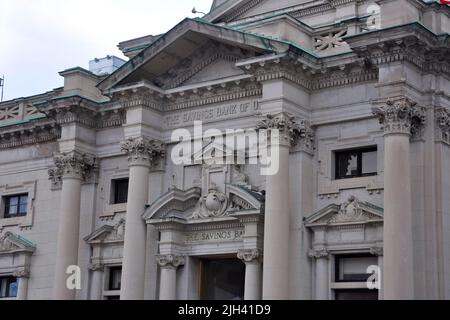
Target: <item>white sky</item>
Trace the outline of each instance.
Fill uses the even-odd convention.
[[[57,72],[76,66],[87,68],[89,60],[109,55],[123,56],[116,46],[119,42],[150,34],[159,34],[168,31],[185,17],[197,17],[191,11],[194,5],[198,11],[208,12],[213,0],[0,0],[0,77],[5,74],[4,101],[15,98],[41,93],[63,85],[63,80]]]

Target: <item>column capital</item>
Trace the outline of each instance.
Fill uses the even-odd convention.
[[[448,109],[444,108],[440,108],[436,110],[435,111],[436,130],[436,134],[438,141],[446,142],[444,143],[449,144],[450,144],[450,112]]]
[[[88,178],[89,174],[95,163],[95,159],[92,155],[88,155],[77,151],[71,151],[73,152],[66,153],[54,154],[54,161],[55,167],[48,170],[49,179],[56,183],[66,178],[80,179],[80,180],[84,181]]]
[[[258,122],[257,127],[258,130],[264,129],[270,132],[270,131],[275,129],[279,131],[280,137],[280,144],[289,146],[290,147],[298,146],[302,150],[312,153],[314,146],[314,132],[308,122],[303,119],[296,119],[296,117],[286,112],[282,112],[275,114],[267,114]]]
[[[171,254],[167,254],[165,255],[156,255],[156,260],[158,264],[161,268],[173,268],[177,269],[178,267],[183,265],[185,264],[185,260],[184,256]]]
[[[104,271],[104,264],[97,262],[96,263],[92,263],[88,265],[88,269],[92,271]]]
[[[406,98],[396,100],[388,99],[385,104],[372,108],[372,113],[378,117],[380,123],[383,127],[385,135],[390,134],[405,134],[415,136],[420,135],[422,129],[426,121],[426,111],[424,107],[420,107],[414,102]]]
[[[156,140],[151,140],[147,138],[143,137],[138,137],[134,138],[130,138],[126,140],[121,143],[121,150],[128,154],[128,160],[130,166],[136,165],[149,166],[149,167],[157,165],[161,159],[165,156],[165,147],[163,142]]]
[[[261,263],[262,261],[263,255],[260,249],[239,249],[237,255],[238,259],[242,260],[242,262],[247,263]]]
[[[13,276],[19,278],[29,278],[30,276],[30,268],[26,266],[27,267],[22,267],[17,269],[13,272]]]
[[[329,251],[325,248],[321,248],[319,249],[312,249],[308,252],[308,256],[311,258],[319,259],[324,258],[328,258],[329,256]]]
[[[370,254],[377,256],[383,256],[383,247],[381,246],[375,246],[370,248]]]

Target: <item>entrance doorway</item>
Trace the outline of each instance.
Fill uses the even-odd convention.
[[[200,262],[200,300],[244,300],[245,269],[245,264],[237,259],[202,259]]]

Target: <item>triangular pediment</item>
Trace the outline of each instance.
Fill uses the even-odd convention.
[[[172,89],[184,85],[196,84],[219,79],[241,75],[245,73],[241,69],[236,67],[235,63],[239,60],[254,56],[253,52],[211,41],[207,46],[201,47],[190,56],[184,59],[175,66],[162,75],[152,81],[157,86],[164,89]]]
[[[144,80],[151,82],[164,75],[190,57],[194,55],[201,48],[218,43],[233,47],[237,50],[242,50],[246,52],[251,52],[255,56],[271,53],[284,53],[289,49],[289,45],[280,41],[266,37],[236,30],[231,28],[212,24],[200,19],[190,19],[186,18],[165,34],[161,36],[120,68],[101,82],[97,87],[104,92],[114,87],[138,82]]]
[[[22,237],[11,232],[6,232],[4,235],[0,236],[0,254],[8,254],[18,252],[27,252],[31,253],[35,251],[36,246],[30,241]]]
[[[212,7],[210,12],[205,17],[208,21],[215,22],[229,22],[261,15],[269,15],[278,14],[282,12],[289,11],[293,8],[302,7],[306,5],[310,5],[315,2],[308,0],[229,0],[227,1],[223,1]]]
[[[306,218],[305,223],[307,227],[347,224],[373,222],[379,222],[383,221],[383,209],[368,202],[358,200],[355,196],[351,196],[348,200],[341,204],[331,204]]]
[[[216,218],[220,219],[234,214],[245,213],[262,213],[265,199],[262,194],[238,185],[227,185],[227,191],[224,193],[220,192],[214,185],[211,185],[206,195],[202,196],[202,189],[195,187],[184,191],[174,188],[154,202],[143,214],[143,219],[150,223],[165,221],[177,221],[180,223],[198,222],[205,221],[209,222]]]
[[[124,237],[125,225],[125,219],[121,219],[114,225],[104,225],[99,228],[83,239],[88,243],[93,244],[97,243],[114,242],[119,242],[123,241]]]

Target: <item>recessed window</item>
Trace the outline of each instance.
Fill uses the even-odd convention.
[[[109,271],[109,279],[108,290],[113,291],[120,290],[121,288],[121,281],[122,267],[111,267]]]
[[[341,179],[368,176],[377,175],[377,147],[369,147],[367,148],[354,149],[342,151],[335,151],[335,179]]]
[[[128,189],[129,179],[127,178],[125,179],[120,179],[112,180],[112,188],[111,192],[112,196],[112,204],[118,204],[127,203],[128,193]]]
[[[16,277],[9,276],[7,277],[0,277],[0,298],[9,298],[16,297],[17,295],[17,289],[18,285]]]
[[[28,200],[28,196],[27,194],[24,194],[20,195],[4,196],[4,205],[5,209],[4,212],[4,218],[12,218],[17,217],[24,216],[27,214]]]
[[[374,274],[367,272],[371,270],[369,267],[374,266],[378,267],[378,257],[370,254],[355,254],[351,255],[335,255],[335,276],[334,283],[339,283],[341,288],[334,289],[334,294],[335,300],[378,300],[378,289],[369,289],[367,286],[367,281],[372,279],[368,278]],[[341,286],[345,284],[345,289]]]
[[[335,256],[335,272],[336,282],[365,282],[371,274],[367,273],[367,268],[372,265],[378,265],[378,257],[371,255],[344,255],[340,256]]]

